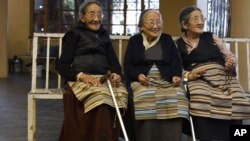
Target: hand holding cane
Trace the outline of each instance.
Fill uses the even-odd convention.
[[[116,100],[115,95],[113,91],[113,89],[111,83],[109,79],[110,75],[110,72],[107,73],[107,74],[103,76],[100,80],[101,83],[105,81],[105,80],[107,81],[110,92],[115,106],[116,112],[118,116],[119,121],[122,129],[122,131],[124,135],[125,141],[129,141],[128,138],[126,130],[122,119],[121,114],[119,110],[119,108]]]

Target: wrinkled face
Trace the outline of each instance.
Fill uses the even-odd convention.
[[[202,34],[204,30],[205,18],[202,14],[201,11],[197,10],[194,11],[190,13],[190,17],[188,21],[187,22],[183,21],[182,23],[184,28],[188,30],[186,31],[190,34]]]
[[[102,10],[100,6],[94,3],[89,5],[86,8],[86,13],[82,15],[81,20],[84,24],[85,23],[87,28],[91,30],[95,31],[99,30],[100,27],[102,22],[103,16]]]
[[[144,18],[142,28],[141,26],[141,31],[145,34],[147,38],[154,38],[158,37],[159,34],[161,34],[162,28],[162,20],[159,13],[155,11],[150,11],[150,12],[146,14]]]

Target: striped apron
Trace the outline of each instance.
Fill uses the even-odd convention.
[[[205,117],[219,119],[224,119],[228,120],[235,119],[233,120],[242,119],[246,119],[250,118],[250,100],[247,94],[243,90],[236,77],[231,75],[225,70],[224,66],[214,63],[208,63],[197,66],[194,70],[201,67],[207,69],[206,73],[201,76],[200,78],[195,81],[190,81],[189,84],[190,98],[190,114],[196,116],[201,117]]]
[[[187,118],[188,114],[188,100],[186,97],[185,92],[183,88],[183,86],[177,87],[173,87],[170,82],[165,81],[161,78],[160,73],[158,69],[154,64],[147,77],[150,77],[149,86],[146,86],[142,85],[138,82],[133,82],[131,85],[134,95],[134,99],[135,116],[136,120],[160,119],[168,119],[180,117]]]
[[[68,82],[68,83],[75,95],[78,100],[83,102],[84,108],[84,112],[86,113],[91,110],[100,105],[105,104],[106,104],[112,107],[115,107],[107,82],[105,82],[99,86],[88,85],[83,82],[79,81],[75,81],[77,82]],[[119,108],[127,108],[127,94],[128,96],[126,89],[121,82],[119,85],[119,87],[113,88],[113,89],[117,102]],[[99,79],[103,76],[101,75],[91,75],[96,78]]]

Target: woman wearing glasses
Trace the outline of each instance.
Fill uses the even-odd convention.
[[[111,72],[110,77],[106,78],[111,80],[112,84],[116,87],[114,91],[117,95],[118,106],[122,109],[126,108],[127,96],[126,90],[120,82],[121,68],[112,46],[108,32],[103,27],[101,23],[103,18],[102,7],[100,3],[94,0],[90,0],[83,3],[80,7],[80,11],[81,15],[79,23],[65,34],[63,41],[62,53],[58,63],[58,71],[66,80],[65,94],[63,95],[64,101],[64,120],[59,141],[118,141],[120,130],[120,125],[108,87],[105,81],[103,84],[99,80],[109,71]]]
[[[181,56],[184,69],[184,75],[188,81],[189,85],[188,86],[190,94],[190,113],[193,117],[196,136],[200,141],[217,140],[229,141],[230,134],[229,129],[230,125],[235,124],[241,124],[241,119],[250,119],[250,102],[236,78],[236,73],[235,69],[236,63],[236,57],[224,46],[223,41],[211,33],[203,31],[204,27],[205,19],[200,9],[196,7],[187,7],[180,12],[179,19],[179,24],[183,33],[182,37],[177,40],[177,45]]]
[[[181,141],[182,125],[182,119],[187,118],[188,112],[188,102],[181,84],[182,68],[181,60],[174,42],[171,36],[162,32],[162,18],[159,11],[148,9],[141,13],[138,26],[140,30],[140,33],[132,36],[129,40],[124,59],[124,70],[127,80],[131,85],[130,89],[132,92],[133,96],[134,109],[131,114],[135,116],[135,130],[137,141]]]

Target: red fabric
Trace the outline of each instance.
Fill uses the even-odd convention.
[[[115,121],[115,117],[116,113],[115,114],[115,109],[107,105],[102,105],[92,110],[85,114],[84,113],[84,108],[82,102],[78,101],[75,96],[69,88],[65,93],[63,97],[64,105],[64,119],[59,141],[117,141],[119,137],[120,131],[120,126],[119,121],[117,116]],[[114,125],[115,123],[115,129],[114,127],[113,129]]]

